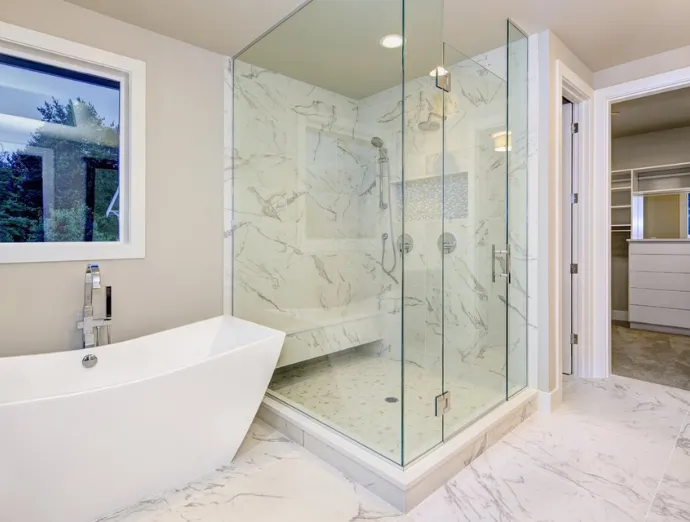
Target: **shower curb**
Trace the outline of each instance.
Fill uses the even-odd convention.
[[[355,442],[348,439],[313,419],[269,396],[265,397],[257,416],[262,420],[283,434],[402,512],[407,513],[415,507],[530,416],[537,411],[539,394],[536,390],[527,389],[520,392],[508,401],[500,405],[456,435],[404,468],[383,458]]]

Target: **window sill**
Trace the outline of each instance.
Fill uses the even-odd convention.
[[[145,245],[142,241],[141,244],[111,243],[25,243],[21,244],[11,243],[0,243],[0,264],[55,262],[80,261],[93,261],[123,259],[141,259],[145,257]]]

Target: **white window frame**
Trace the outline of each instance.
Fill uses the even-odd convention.
[[[0,243],[0,264],[7,263],[56,262],[63,261],[92,261],[114,259],[136,259],[145,257],[145,230],[146,106],[146,66],[145,62],[6,23],[0,21],[0,53],[110,79],[120,82],[120,196],[120,238],[118,242],[53,242],[31,243]]]

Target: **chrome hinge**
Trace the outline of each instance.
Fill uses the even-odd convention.
[[[570,339],[570,344],[576,345],[579,341],[579,337],[578,334],[572,333],[571,332]]]
[[[573,274],[578,274],[578,272],[579,268],[577,263],[572,263],[570,266],[570,273]]]
[[[440,395],[435,398],[435,416],[438,417],[442,416],[451,410],[451,393],[448,391]]]
[[[443,75],[438,74],[440,67],[436,68],[436,87],[446,92],[451,92],[451,74],[449,70]]]
[[[573,123],[571,127],[571,133],[574,134],[578,133],[579,131],[579,123]]]
[[[579,203],[579,195],[578,193],[574,193],[572,194],[571,195],[571,204],[575,204]]]

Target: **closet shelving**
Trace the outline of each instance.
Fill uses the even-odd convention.
[[[611,172],[611,229],[612,233],[621,233],[630,234],[632,225],[632,214],[631,210],[632,206],[632,170],[615,170]]]
[[[633,207],[646,195],[655,195],[666,194],[690,189],[690,162],[686,162],[611,171],[611,232],[631,234],[632,230],[633,217],[635,213]]]

